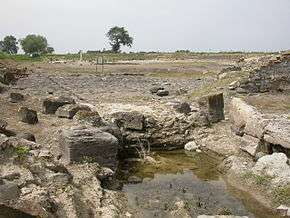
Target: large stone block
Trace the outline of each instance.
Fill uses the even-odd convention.
[[[76,103],[74,99],[69,97],[61,96],[59,97],[52,97],[46,98],[43,102],[43,113],[48,114],[55,114],[55,113],[59,107],[61,107],[67,104],[74,104]]]
[[[131,111],[133,112],[117,112],[113,114],[112,115],[112,116],[115,120],[118,126],[121,126],[127,129],[136,130],[143,130],[144,126],[144,123],[145,119],[144,115],[136,111]]]
[[[269,122],[269,120],[265,118],[262,114],[253,107],[247,104],[246,102],[239,98],[233,98],[230,104],[229,111],[229,117],[231,122],[234,126],[234,129],[241,134],[245,133],[252,136],[259,138],[263,138],[265,125],[266,126]]]
[[[22,122],[30,124],[36,124],[38,121],[37,112],[33,110],[26,107],[21,107],[18,112],[20,119]]]
[[[198,100],[198,102],[200,109],[206,113],[211,123],[215,123],[220,121],[224,119],[224,102],[223,93],[217,93],[219,94],[214,94],[206,96],[203,97]]]
[[[68,163],[80,162],[89,161],[98,162],[100,165],[108,167],[116,167],[116,157],[118,150],[119,145],[118,143],[118,139],[109,133],[104,132],[97,128],[79,127],[74,127],[67,130],[63,130],[61,134],[60,140],[60,144],[64,160]]]

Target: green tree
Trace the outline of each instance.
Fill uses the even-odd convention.
[[[54,52],[54,48],[52,47],[47,47],[47,51],[45,51],[49,54],[52,54]]]
[[[127,30],[126,31],[124,27],[120,27],[114,26],[116,27],[111,28],[107,34],[108,39],[109,37],[110,44],[112,48],[112,51],[118,53],[116,52],[120,52],[121,45],[131,47],[133,43],[133,38],[131,37],[130,36]]]
[[[11,36],[7,36],[3,39],[4,40],[0,42],[0,50],[9,54],[16,54],[18,51],[18,45],[17,47],[18,42],[16,38],[14,36],[10,35]]]
[[[20,41],[23,51],[27,54],[42,54],[47,52],[48,43],[46,38],[40,35],[36,35],[32,34],[31,35],[27,35],[25,38]]]

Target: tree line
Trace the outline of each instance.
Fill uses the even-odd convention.
[[[47,39],[43,36],[39,35],[31,34],[22,39],[17,40],[14,36],[10,35],[5,37],[0,43],[0,51],[9,54],[17,54],[19,49],[18,45],[19,43],[22,48],[25,54],[32,55],[37,55],[50,53],[54,53],[54,48],[48,45]],[[126,46],[131,47],[133,43],[133,38],[129,34],[127,30],[123,27],[115,26],[108,31],[106,35],[108,37],[112,52],[117,53],[121,52],[121,46]]]
[[[25,53],[26,54],[33,55],[38,54],[38,55],[42,54],[53,53],[54,51],[53,47],[49,46],[47,40],[44,36],[32,34],[29,34],[31,35],[27,35],[24,39],[21,39],[17,40],[17,38],[11,35],[4,37],[4,38],[0,43],[0,51],[3,52],[10,54],[17,54],[19,49],[18,45],[19,43],[22,48],[22,49]]]

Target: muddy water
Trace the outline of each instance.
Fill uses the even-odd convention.
[[[210,215],[232,215],[262,218],[278,217],[247,194],[228,186],[226,182],[218,172],[217,167],[221,160],[212,155],[208,155],[181,151],[172,151],[170,152],[163,152],[155,154],[154,158],[160,162],[156,164],[135,164],[133,165],[126,163],[121,164],[120,169],[119,178],[123,180],[124,184],[122,190],[126,194],[128,201],[128,211],[135,217],[194,217],[205,214]]]

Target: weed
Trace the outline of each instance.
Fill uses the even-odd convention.
[[[20,146],[16,148],[15,151],[18,157],[22,158],[28,155],[28,154],[30,150],[30,148],[24,146]]]
[[[286,186],[280,187],[278,187],[273,190],[273,196],[276,203],[282,204],[286,204],[286,205],[290,204],[290,185]]]

